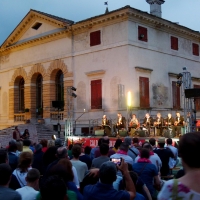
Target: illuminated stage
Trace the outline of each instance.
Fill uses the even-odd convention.
[[[67,137],[68,145],[72,144],[81,143],[85,148],[85,146],[89,146],[93,148],[94,147],[98,146],[98,139],[102,137],[99,136],[69,136]],[[121,141],[124,141],[124,137],[116,136],[118,137],[108,137],[110,141],[109,147],[114,147],[115,141],[119,138],[123,140]],[[141,144],[146,141],[149,141],[150,138],[155,138],[156,140],[160,137],[138,137],[139,140]],[[172,138],[173,142],[173,145],[176,145],[178,143],[179,139],[180,138]]]

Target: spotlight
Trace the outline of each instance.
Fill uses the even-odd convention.
[[[52,139],[55,140],[56,140],[56,135],[52,135]]]
[[[74,93],[72,93],[71,96],[75,98],[78,96]]]
[[[176,86],[181,87],[182,83],[182,81],[177,81],[176,84]]]
[[[72,86],[71,89],[71,90],[76,91],[76,88]]]
[[[183,76],[182,72],[181,74],[180,72],[177,76],[177,79],[181,79]]]

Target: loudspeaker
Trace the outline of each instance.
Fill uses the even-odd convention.
[[[188,98],[200,97],[200,88],[195,88],[191,89],[185,89],[185,97]]]
[[[101,130],[95,130],[95,136],[103,136],[104,134],[104,130],[103,129]]]
[[[52,107],[57,108],[63,108],[64,106],[64,101],[52,101]]]
[[[126,137],[128,135],[126,130],[119,130],[119,135],[122,137]]]
[[[143,130],[138,130],[137,132],[139,137],[146,137],[146,132]]]

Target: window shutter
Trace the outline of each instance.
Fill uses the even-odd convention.
[[[180,109],[180,86],[179,88],[176,84],[176,81],[172,81],[172,92],[173,104],[173,108],[176,109]]]
[[[147,42],[148,41],[148,37],[147,28],[140,26],[138,26],[138,40],[139,40]],[[142,36],[144,37],[141,37]]]
[[[91,81],[91,109],[101,109],[102,107],[102,80],[95,80]]]
[[[171,36],[171,49],[176,50],[178,50],[178,38]]]
[[[199,98],[195,98],[195,102],[196,110],[200,110],[200,99]],[[194,88],[200,88],[200,85],[194,85]]]
[[[139,82],[140,98],[140,107],[145,108],[149,108],[149,78],[143,77],[139,77]]]
[[[199,56],[199,45],[194,43],[192,44],[193,46],[193,55]]]
[[[101,32],[99,29],[98,31],[92,32],[90,34],[90,46],[95,46],[101,44]]]

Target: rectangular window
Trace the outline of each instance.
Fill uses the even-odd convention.
[[[176,84],[176,81],[172,81],[172,92],[173,104],[173,108],[176,109],[180,109],[180,86],[179,88]]]
[[[199,56],[199,45],[194,43],[192,44],[193,50],[193,55]]]
[[[101,44],[101,32],[99,29],[98,31],[92,32],[90,34],[90,46],[95,46]]]
[[[139,77],[139,83],[140,99],[140,107],[145,108],[149,108],[150,105],[149,100],[149,78],[143,77]]]
[[[138,26],[138,40],[144,41],[147,42],[148,40],[147,28],[140,26]]]
[[[171,49],[176,50],[178,50],[178,38],[176,37],[171,36]]]
[[[199,111],[200,109],[200,99],[199,98],[195,98],[195,102],[196,110]],[[194,85],[194,88],[200,88],[200,85]]]
[[[102,81],[101,79],[99,80],[95,80],[91,81],[91,109],[102,109]]]

